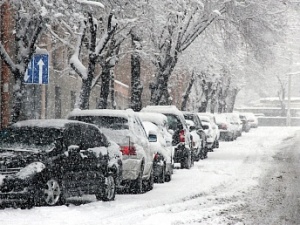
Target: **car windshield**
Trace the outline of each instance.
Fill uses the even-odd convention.
[[[52,150],[55,145],[55,141],[62,136],[62,131],[56,128],[36,127],[11,127],[13,128],[8,128],[0,132],[0,148],[23,148],[27,150],[37,150],[37,149],[41,150],[48,151]]]

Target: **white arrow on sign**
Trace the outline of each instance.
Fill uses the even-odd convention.
[[[40,59],[38,63],[39,69],[39,84],[42,84],[42,76],[44,63],[42,59]]]

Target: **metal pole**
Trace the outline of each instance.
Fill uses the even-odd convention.
[[[286,125],[289,126],[291,125],[291,116],[290,109],[291,93],[291,74],[288,74],[288,105],[287,114],[287,118]]]

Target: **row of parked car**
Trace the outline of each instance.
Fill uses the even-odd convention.
[[[190,169],[196,161],[207,158],[208,152],[219,147],[219,140],[232,141],[242,134],[242,131],[248,132],[251,126],[257,127],[249,115],[236,113],[224,114],[197,113],[180,111],[174,106],[147,106],[139,112],[135,112],[131,109],[123,110],[97,109],[93,110],[74,110],[69,114],[67,119],[29,120],[18,122],[0,132],[0,204],[15,204],[24,207],[31,207],[35,205],[46,205],[51,206],[65,203],[68,197],[94,194],[98,200],[107,201],[114,200],[117,192],[141,193],[152,190],[155,182],[162,183],[171,181],[174,167]]]

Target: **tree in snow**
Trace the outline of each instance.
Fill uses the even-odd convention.
[[[13,0],[8,1],[1,1],[0,4],[9,4],[12,10],[13,22],[15,25],[14,33],[15,41],[15,52],[13,56],[9,55],[7,51],[4,47],[4,43],[0,42],[0,57],[7,65],[13,75],[14,84],[13,91],[12,109],[10,121],[15,122],[22,119],[22,111],[24,100],[24,77],[29,63],[33,55],[36,51],[38,42],[43,32],[48,25],[59,18],[64,10],[64,5],[63,1],[45,1],[29,0],[25,1]]]
[[[153,15],[150,15],[151,26],[150,37],[154,48],[153,57],[154,57],[153,62],[156,68],[156,73],[155,80],[150,84],[151,94],[150,104],[158,105],[159,104],[170,104],[170,99],[168,87],[169,79],[177,63],[179,55],[192,44],[195,39],[205,31],[225,10],[224,4],[219,4],[218,1],[203,1],[203,2],[194,0],[184,1],[166,1],[158,3],[154,1],[149,1],[149,3],[153,9],[148,11]]]

